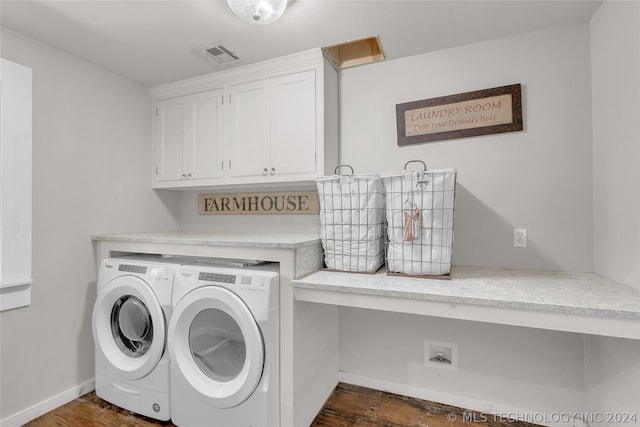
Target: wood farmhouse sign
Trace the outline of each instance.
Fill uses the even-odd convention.
[[[398,146],[442,140],[500,133],[519,131],[523,130],[521,91],[521,84],[511,85],[411,102],[396,105],[396,115],[398,142]]]
[[[317,192],[273,192],[271,193],[250,193],[216,194],[200,194],[198,203],[200,215],[264,215],[319,214],[319,201]]]

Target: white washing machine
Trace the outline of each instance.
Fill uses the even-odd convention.
[[[198,264],[180,267],[176,272],[173,295],[173,311],[168,330],[168,345],[171,358],[171,405],[172,423],[182,427],[274,427],[280,425],[279,348],[279,263],[249,266]]]
[[[170,361],[166,346],[166,330],[171,312],[171,299],[174,276],[178,263],[151,255],[136,255],[128,257],[106,259],[102,261],[97,281],[97,298],[93,309],[92,326],[95,345],[96,395],[115,405],[145,416],[165,421],[170,419]]]

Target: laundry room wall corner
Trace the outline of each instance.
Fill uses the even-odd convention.
[[[177,229],[178,198],[171,195],[158,195],[152,190],[150,181],[151,137],[150,97],[145,87],[3,27],[0,34],[2,57],[33,69],[33,158],[32,301],[30,306],[0,313],[0,424],[4,427],[19,426],[91,389],[94,376],[94,345],[91,330],[91,312],[96,295],[96,260],[91,234]]]

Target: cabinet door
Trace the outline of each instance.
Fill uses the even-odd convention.
[[[270,132],[269,113],[269,79],[245,84],[232,86],[230,93],[230,104],[231,116],[228,122],[230,126],[229,132],[230,176],[250,176],[263,175],[265,170],[270,168],[269,136]]]
[[[223,110],[222,99],[225,91],[221,89],[204,92],[191,96],[189,101],[190,111],[188,127],[189,136],[188,142],[185,146],[185,155],[187,159],[185,171],[189,179],[202,179],[218,177],[222,176],[223,136]]]
[[[285,76],[271,79],[271,166],[270,171],[276,176],[284,174],[311,173],[315,175],[316,165],[316,105],[315,70]]]
[[[181,97],[168,100],[159,101],[156,105],[155,114],[154,154],[155,160],[154,175],[157,182],[180,180],[183,174],[185,158],[183,156],[183,146],[188,137],[185,122],[188,112],[188,97]]]

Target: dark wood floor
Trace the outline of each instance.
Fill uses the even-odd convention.
[[[513,421],[456,407],[405,396],[347,384],[339,383],[334,390],[310,427],[338,427],[357,426],[380,427],[509,427],[539,427],[534,424]]]
[[[348,427],[352,426],[381,427],[531,427],[534,425],[520,422],[505,422],[483,414],[475,413],[459,408],[418,399],[356,386],[339,383],[313,422],[310,427]],[[110,404],[99,398],[92,392],[27,424],[26,427],[66,427],[89,426],[118,427],[172,427],[171,422],[161,422],[137,415]]]
[[[169,422],[162,422],[141,416],[115,406],[97,397],[95,393],[91,392],[26,424],[24,427],[78,427],[82,426],[111,427],[145,427],[174,426]]]

